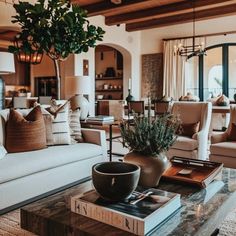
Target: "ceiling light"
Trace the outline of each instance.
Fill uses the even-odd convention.
[[[195,7],[195,0],[191,3],[193,3],[193,36],[191,37],[192,41],[192,45],[187,45],[179,44],[177,47],[175,44],[174,49],[174,54],[177,55],[175,54],[186,57],[188,59],[193,56],[197,56],[206,55],[206,51],[205,46],[206,43],[200,39],[200,38],[195,36],[195,22],[196,18]],[[197,43],[196,44],[196,39],[198,38],[199,42]]]

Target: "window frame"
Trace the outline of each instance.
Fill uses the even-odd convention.
[[[229,94],[229,47],[232,46],[236,46],[236,43],[223,43],[221,44],[213,45],[206,48],[206,54],[207,52],[207,51],[212,49],[221,47],[222,49],[222,58],[223,76],[223,83],[222,87],[223,95],[224,93],[227,97]],[[199,95],[200,101],[203,101],[204,99],[204,55],[200,55],[198,60],[199,66],[198,76],[199,90]],[[189,59],[195,55],[193,54],[188,57],[188,59]]]

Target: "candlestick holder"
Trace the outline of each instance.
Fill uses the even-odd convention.
[[[134,101],[135,100],[133,96],[131,95],[131,91],[132,90],[128,89],[128,96],[126,98],[127,103],[131,101]]]

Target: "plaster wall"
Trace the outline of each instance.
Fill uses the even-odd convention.
[[[163,40],[161,39],[168,38],[183,37],[192,35],[192,29],[193,25],[191,21],[190,23],[181,24],[147,30],[141,31],[141,54],[147,54],[163,52]],[[196,35],[216,33],[223,32],[231,31],[235,31],[236,15],[221,17],[214,19],[199,21],[196,22]],[[236,42],[236,34],[231,34],[224,36],[225,35],[218,36],[208,37],[206,42],[207,46],[223,43],[232,42]]]

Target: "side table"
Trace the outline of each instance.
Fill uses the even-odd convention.
[[[112,161],[112,155],[114,154],[118,156],[123,156],[123,154],[115,153],[112,152],[112,142],[113,140],[121,137],[121,135],[113,137],[113,129],[112,131],[113,126],[118,126],[120,124],[119,121],[91,121],[83,120],[85,121],[81,121],[81,127],[87,127],[102,126],[109,126],[109,138],[107,138],[107,141],[109,141],[109,148],[108,152],[109,156],[109,161]]]

